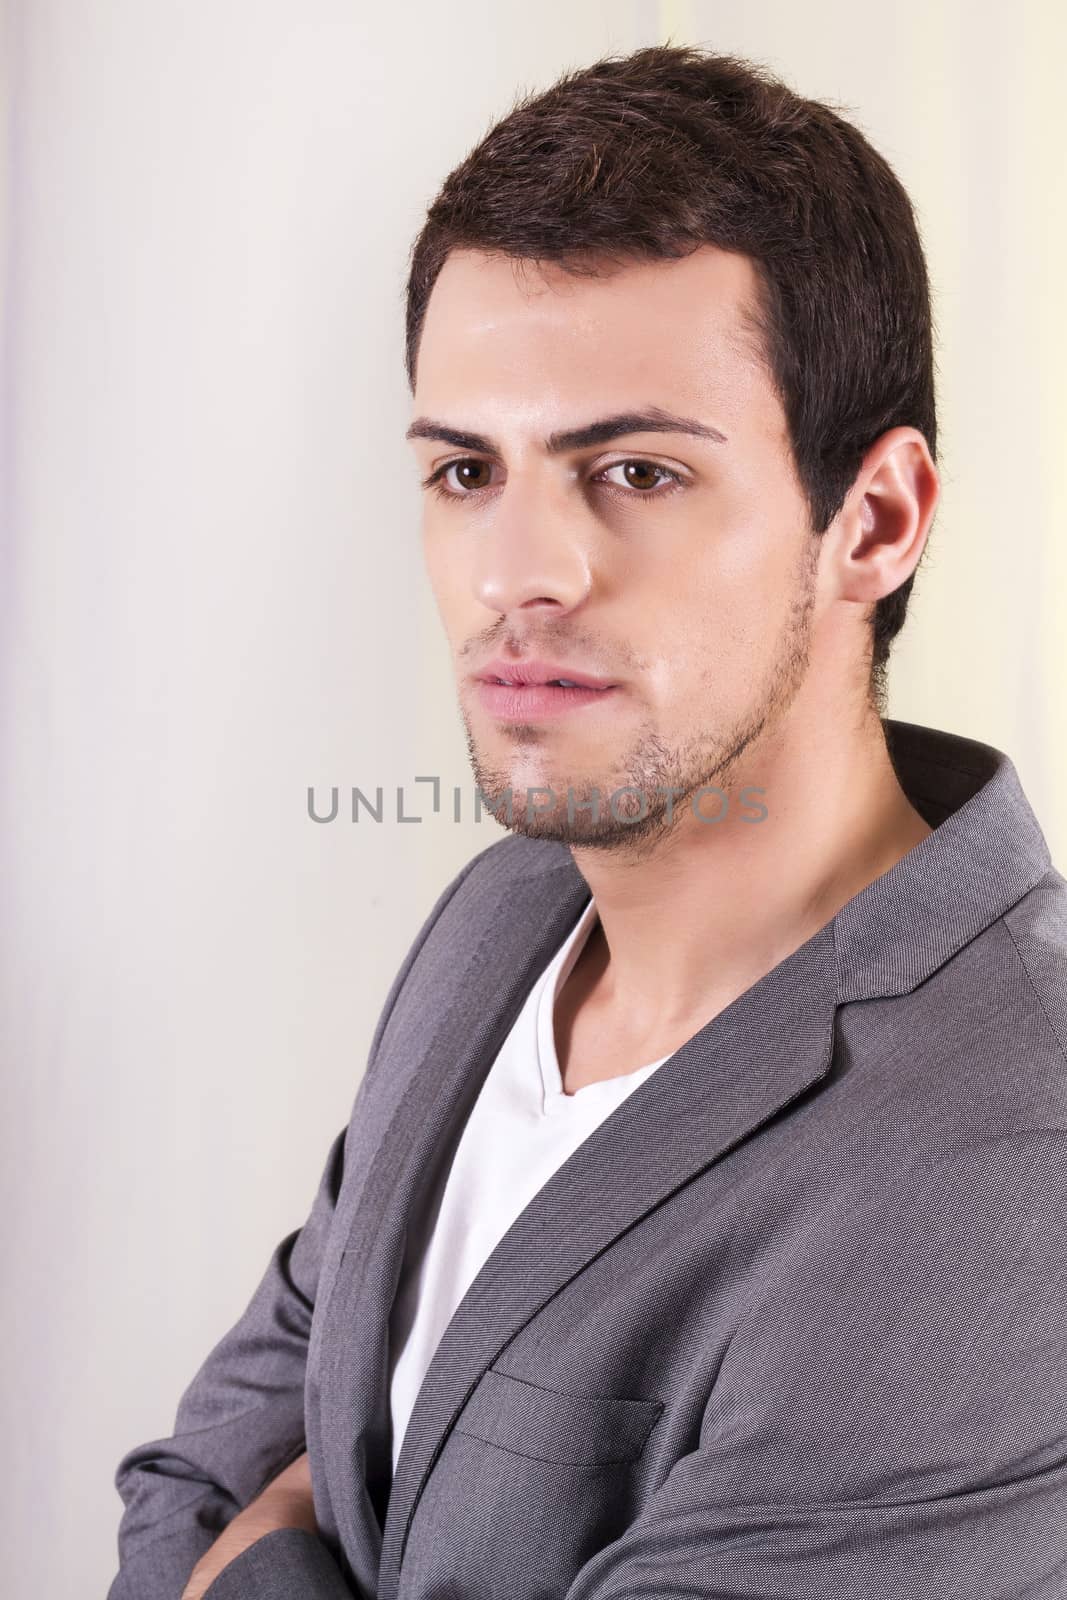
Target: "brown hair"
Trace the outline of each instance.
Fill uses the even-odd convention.
[[[902,424],[920,429],[936,461],[933,332],[927,271],[913,207],[891,167],[855,127],[823,103],[801,98],[763,67],[731,56],[666,43],[607,58],[565,74],[544,92],[520,98],[446,178],[412,247],[406,293],[406,368],[413,391],[419,339],[431,289],[450,249],[465,248],[551,262],[577,275],[597,275],[603,262],[678,258],[707,243],[751,257],[760,287],[754,322],[785,413],[797,471],[816,534],[823,533],[844,502],[868,447],[886,430]],[[915,573],[871,608],[871,695],[884,706],[888,651],[904,620]]]

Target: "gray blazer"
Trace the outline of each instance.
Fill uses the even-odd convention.
[[[173,1436],[132,1448],[118,1465],[120,1566],[108,1600],[176,1600],[195,1562],[232,1517],[307,1447],[320,1532],[275,1531],[236,1559],[209,1587],[209,1600],[923,1600],[1064,1600],[1067,1584],[1067,890],[1009,759],[990,746],[916,725],[885,724],[904,790],[936,830],[703,1028],[616,1108],[538,1193],[495,1247],[449,1324],[423,1382],[392,1481],[386,1339],[409,1215],[424,1185],[441,1174],[481,1084],[532,983],[575,923],[589,891],[565,846],[508,835],[475,857],[438,898],[390,989],[347,1128],[336,1137],[306,1224],[279,1244],[247,1311],[214,1349],[180,1400]]]

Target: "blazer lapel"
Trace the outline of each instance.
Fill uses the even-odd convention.
[[[395,1600],[405,1541],[420,1493],[447,1434],[473,1388],[513,1335],[566,1283],[637,1220],[820,1080],[830,1067],[839,988],[833,926],[828,924],[708,1023],[625,1100],[561,1166],[505,1233],[468,1289],[434,1354],[411,1415],[388,1498],[377,1587],[378,1600]],[[476,955],[460,982],[452,971],[453,994],[383,1140],[349,1242],[353,1271],[332,1312],[348,1322],[350,1344],[363,1352],[325,1397],[335,1416],[364,1416],[380,1399],[367,1466],[387,1474],[387,1325],[402,1260],[406,1218],[439,1147],[457,1134],[532,984],[577,919],[589,893],[569,852],[558,867],[509,885],[485,915]],[[334,1461],[330,1494],[353,1505],[352,1459]],[[344,1342],[333,1328],[323,1346],[336,1348]]]
[[[362,1183],[337,1271],[328,1292],[318,1337],[320,1433],[327,1484],[341,1542],[360,1582],[381,1548],[382,1526],[391,1486],[388,1337],[390,1315],[403,1262],[408,1220],[424,1186],[437,1176],[439,1160],[461,1130],[498,1051],[539,973],[576,923],[590,892],[568,851],[561,849],[559,863],[519,878],[505,871],[484,889],[457,936],[437,928],[423,953],[425,1002],[389,1025],[375,1071],[387,1100],[385,1127]],[[373,1095],[364,1114],[374,1115]]]

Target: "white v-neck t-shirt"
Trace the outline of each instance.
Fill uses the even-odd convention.
[[[389,1358],[394,1472],[411,1410],[439,1340],[472,1281],[502,1236],[562,1163],[668,1056],[619,1076],[586,1085],[570,1095],[564,1094],[555,1047],[554,1012],[556,998],[598,919],[597,908],[591,897],[576,925],[534,985],[488,1073],[458,1141],[444,1184],[432,1187],[409,1226],[405,1255],[391,1317]]]

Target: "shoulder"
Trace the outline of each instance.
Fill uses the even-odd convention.
[[[387,1029],[407,1010],[421,1028],[425,1014],[461,986],[470,969],[471,953],[479,944],[488,945],[509,925],[533,926],[558,899],[562,885],[572,886],[582,880],[568,848],[563,845],[511,835],[497,840],[470,858],[442,887],[424,917],[390,988],[370,1047],[367,1078],[378,1058]]]
[[[1031,890],[912,989],[842,1005],[837,1020],[838,1071],[844,1102],[860,1107],[869,1134],[874,1124],[884,1141],[888,1161],[935,1160],[941,1150],[1041,1128],[1067,1130],[1067,882],[1051,868]],[[919,923],[912,936],[920,942],[925,932]]]
[[[1063,1064],[1067,1068],[1067,881],[1055,868],[1050,868],[1033,889],[1004,916],[1003,922],[1011,939],[1030,992]]]
[[[562,881],[579,883],[580,873],[567,846],[553,841],[531,839],[521,835],[510,835],[492,843],[474,855],[449,882],[438,898],[426,922],[431,926],[447,909],[447,920],[453,923],[480,924],[497,908],[506,907],[535,917],[543,895],[557,897]]]

